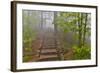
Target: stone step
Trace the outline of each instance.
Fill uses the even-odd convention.
[[[40,55],[57,55],[57,52],[46,52],[44,53],[40,53]]]
[[[55,49],[43,49],[42,48],[41,53],[46,53],[53,52],[57,52],[57,50]]]
[[[55,49],[46,49],[48,48],[44,49],[40,50],[42,51],[38,50],[38,53],[41,55],[55,55],[53,54],[57,55],[57,50]]]
[[[44,50],[42,49],[56,49],[58,47],[54,46],[48,47],[50,46],[46,47],[48,46],[44,46],[40,49]]]
[[[37,60],[40,61],[58,61],[60,59],[58,57],[54,57],[52,58],[44,58]]]
[[[52,55],[54,54],[50,55],[40,55],[39,59],[37,60],[40,61],[44,61],[57,60],[58,58],[58,56],[56,54]]]
[[[43,46],[42,49],[52,49],[56,48],[56,46]]]
[[[50,42],[52,41],[48,42],[49,41],[45,42],[44,41],[43,45],[55,45],[55,42]]]

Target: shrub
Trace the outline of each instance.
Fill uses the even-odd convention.
[[[90,47],[89,47],[85,45],[86,46],[83,46],[80,48],[76,46],[73,47],[74,51],[74,58],[72,59],[80,59],[78,60],[85,59],[90,59],[91,57],[91,51]]]

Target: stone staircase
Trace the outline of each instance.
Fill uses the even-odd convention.
[[[38,50],[39,56],[38,61],[54,61],[59,60],[59,58],[57,50],[57,46],[55,45],[55,41],[54,37],[46,35],[45,36],[42,43],[42,47]]]

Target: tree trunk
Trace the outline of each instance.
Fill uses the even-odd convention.
[[[79,13],[79,22],[78,20],[79,24],[78,22],[79,32],[79,48],[83,47],[82,46],[82,27],[83,15],[82,13]]]
[[[83,34],[83,47],[85,44],[86,32],[87,22],[87,18],[88,16],[86,12],[85,21]]]

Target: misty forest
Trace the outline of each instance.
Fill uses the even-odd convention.
[[[24,10],[22,11],[23,27],[23,46],[23,62],[35,62],[48,61],[52,61],[75,60],[82,60],[91,59],[91,15],[90,13],[76,12],[68,12],[52,11],[48,11],[30,10]]]

